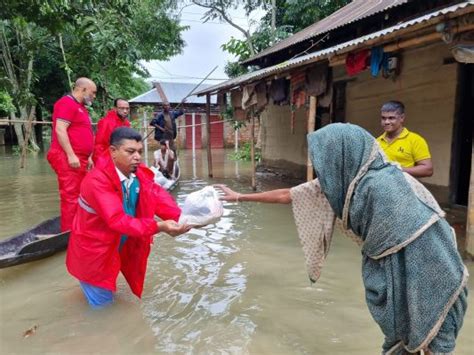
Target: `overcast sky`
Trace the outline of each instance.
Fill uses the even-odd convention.
[[[226,23],[220,23],[216,20],[203,24],[201,18],[206,9],[193,5],[183,9],[181,15],[182,24],[190,26],[188,30],[183,32],[183,38],[185,42],[185,46],[182,54],[171,58],[168,62],[152,61],[144,64],[152,76],[151,80],[198,83],[203,78],[216,66],[218,67],[209,78],[213,79],[223,79],[227,78],[224,69],[227,61],[236,59],[229,54],[221,49],[221,45],[225,43],[233,37],[242,39],[243,35],[238,30]],[[257,22],[263,15],[262,11],[254,12],[251,14],[250,25],[243,10],[236,10],[231,12],[233,20],[240,26],[246,29],[256,27]],[[217,84],[223,80],[208,80],[206,84]]]

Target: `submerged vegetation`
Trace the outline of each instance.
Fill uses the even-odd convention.
[[[237,152],[233,152],[229,154],[229,158],[232,160],[237,161],[251,161],[251,146],[250,142],[246,142],[241,146]],[[261,160],[261,150],[255,147],[255,158],[256,162],[260,162]]]

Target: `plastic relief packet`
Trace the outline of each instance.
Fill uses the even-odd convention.
[[[158,184],[165,189],[168,189],[174,182],[173,180],[169,179],[168,179],[160,172],[158,168],[152,166],[151,168],[150,166],[150,170],[152,170],[155,175],[154,177],[154,181],[157,185]]]
[[[179,223],[185,224],[184,223],[195,226],[203,226],[215,223],[220,219],[223,214],[223,205],[219,198],[218,192],[211,186],[206,186],[205,188],[191,193],[187,196],[183,205],[181,206],[182,212]]]

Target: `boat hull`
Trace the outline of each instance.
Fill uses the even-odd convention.
[[[67,248],[69,237],[69,232],[60,232],[60,221],[59,216],[45,221],[29,230],[0,242],[0,268],[9,267],[44,258],[52,255]]]

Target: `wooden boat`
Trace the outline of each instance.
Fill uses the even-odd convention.
[[[25,263],[47,257],[52,255],[67,248],[70,232],[60,232],[60,218],[56,217],[43,222],[29,230],[2,241],[0,241],[0,268],[4,268]],[[165,188],[169,191],[173,190],[177,186],[180,176],[180,170],[178,162],[175,162],[173,172],[172,183]]]
[[[0,268],[8,267],[36,260],[50,256],[59,251],[66,250],[69,238],[69,232],[60,233],[60,221],[59,216],[45,221],[27,231],[0,242]]]
[[[171,177],[173,181],[172,185],[171,185],[166,189],[169,191],[171,191],[178,185],[180,177],[180,171],[179,160],[177,160],[174,162],[173,169],[173,173]]]
[[[155,167],[154,166],[150,167],[150,171],[151,169],[155,175],[155,183],[166,189],[167,191],[171,191],[178,185],[180,177],[180,169],[179,162],[180,161],[176,160],[173,165],[173,171],[170,177],[171,178],[168,178],[164,177],[162,173]]]

